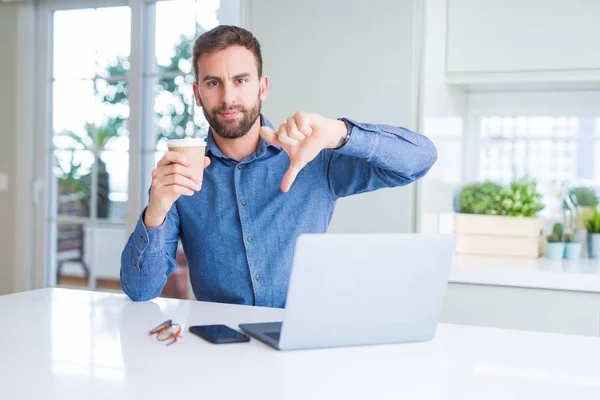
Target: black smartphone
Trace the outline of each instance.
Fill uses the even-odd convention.
[[[216,344],[234,343],[241,342],[246,342],[250,341],[250,337],[231,328],[225,325],[206,325],[202,326],[190,326],[188,331],[206,340],[211,343]]]

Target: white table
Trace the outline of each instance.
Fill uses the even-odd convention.
[[[440,324],[435,338],[427,343],[374,346],[290,352],[279,352],[253,339],[249,344],[212,345],[188,333],[188,325],[222,323],[236,328],[238,323],[281,320],[283,310],[163,299],[142,303],[132,303],[124,295],[61,289],[44,289],[0,297],[0,314],[3,324],[0,334],[0,399],[162,399],[487,399],[593,399],[600,400],[600,339],[596,338]],[[148,335],[148,330],[167,319],[172,319],[185,325],[184,337],[173,346],[166,347]]]

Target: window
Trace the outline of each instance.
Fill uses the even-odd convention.
[[[181,0],[179,1],[162,1],[148,6],[156,17],[154,39],[155,47],[153,60],[145,77],[145,87],[154,94],[153,119],[150,129],[152,133],[149,138],[148,146],[144,148],[144,156],[154,155],[153,164],[157,163],[167,150],[166,143],[168,139],[190,136],[205,136],[208,132],[208,124],[200,108],[196,107],[192,87],[194,76],[192,61],[192,49],[194,38],[218,25],[217,11],[219,7],[219,1],[205,1]],[[197,15],[196,19],[189,17]]]
[[[481,116],[479,120],[480,146],[480,157],[479,180],[491,180],[505,184],[517,178],[531,178],[536,180],[540,191],[544,196],[544,202],[550,206],[541,213],[553,217],[553,205],[559,204],[562,185],[574,186],[582,182],[595,186],[600,180],[600,117],[562,116]]]
[[[127,166],[128,137],[127,122],[129,111],[127,95],[127,75],[130,46],[130,9],[126,7],[60,11],[54,14],[53,95],[53,149],[55,160],[55,171],[58,181],[58,215],[69,214],[83,217],[123,219],[123,211],[119,204],[127,200]],[[71,203],[69,197],[80,197],[85,201],[75,214],[64,204]],[[107,34],[103,33],[100,27],[105,26],[112,21],[116,26]]]
[[[197,36],[221,23],[239,24],[239,0],[170,0],[158,1],[136,0],[56,0],[50,5],[40,4],[41,26],[40,32],[49,31],[52,35],[39,38],[47,46],[40,51],[51,61],[49,70],[44,71],[50,100],[48,120],[49,146],[39,151],[52,182],[44,217],[36,220],[37,228],[48,233],[48,255],[39,255],[40,265],[45,264],[46,284],[78,285],[119,289],[120,254],[132,227],[148,197],[152,169],[165,152],[167,139],[188,136],[206,136],[208,125],[200,108],[195,105],[193,91],[192,43]]]
[[[129,7],[108,7],[95,9],[61,10],[53,13],[52,118],[52,146],[49,157],[52,161],[55,180],[55,205],[51,221],[55,239],[56,279],[59,284],[88,284],[90,277],[99,274],[98,265],[103,263],[93,257],[96,249],[109,256],[103,264],[113,263],[119,259],[111,250],[115,237],[122,237],[126,202],[128,198],[129,134],[128,128],[129,106],[127,91],[130,49],[130,31],[131,11]],[[111,30],[102,28],[111,25]]]

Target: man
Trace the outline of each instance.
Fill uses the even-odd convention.
[[[284,308],[296,238],[302,233],[321,233],[327,230],[338,198],[383,188],[409,184],[423,176],[435,162],[437,155],[435,147],[426,137],[402,128],[356,122],[347,118],[333,119],[311,113],[297,112],[275,131],[267,119],[260,114],[262,102],[266,100],[269,84],[268,78],[262,74],[262,59],[259,43],[250,32],[238,27],[220,26],[199,36],[194,45],[193,59],[196,81],[193,88],[196,99],[211,127],[207,140],[206,168],[203,181],[195,179],[187,159],[176,152],[167,152],[154,170],[149,204],[142,214],[122,254],[121,279],[123,289],[133,301],[149,300],[159,295],[168,277],[176,267],[175,256],[179,238],[183,244],[194,294],[198,300]]]

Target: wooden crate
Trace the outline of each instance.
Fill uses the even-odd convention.
[[[496,256],[517,257],[538,258],[541,253],[541,240],[543,233],[542,221],[538,218],[513,217],[465,214],[458,213],[455,217],[455,231],[457,235],[457,254],[463,254]]]

